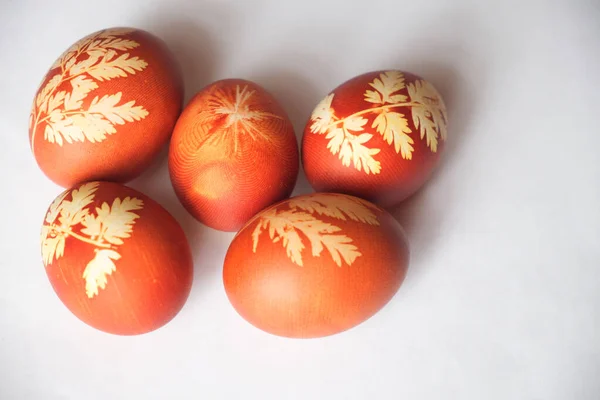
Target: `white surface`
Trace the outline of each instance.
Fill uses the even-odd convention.
[[[498,2],[374,0],[359,2],[325,0],[279,1],[161,1],[157,0],[45,1],[3,0],[0,4],[0,155],[2,216],[0,271],[0,399],[9,399],[477,399],[569,399],[600,399],[600,131],[597,118],[600,105],[600,4],[596,1]],[[103,334],[79,322],[56,298],[44,274],[39,247],[39,228],[49,202],[61,191],[40,173],[28,148],[27,122],[34,91],[50,63],[75,40],[95,30],[116,25],[129,25],[147,29],[169,41],[186,73],[187,98],[204,85],[216,79],[235,76],[255,80],[277,95],[300,131],[314,106],[327,91],[350,77],[369,70],[393,67],[413,71],[432,81],[445,96],[451,121],[450,140],[443,166],[424,190],[397,213],[410,234],[413,258],[406,282],[391,303],[373,318],[351,331],[324,339],[303,341],[281,339],[261,332],[240,319],[228,302],[221,283],[221,264],[232,234],[217,233],[194,222],[176,201],[169,184],[164,155],[152,169],[130,184],[160,201],[181,221],[195,250],[196,274],[192,295],[182,312],[170,324],[148,335],[126,338]],[[310,191],[303,177],[295,193]]]

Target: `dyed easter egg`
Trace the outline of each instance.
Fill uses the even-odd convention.
[[[227,231],[236,231],[255,214],[262,209],[289,196],[294,188],[299,168],[298,146],[292,125],[284,110],[273,96],[256,83],[240,79],[225,79],[210,84],[198,93],[185,108],[177,122],[170,145],[169,166],[171,181],[178,198],[191,215],[204,224],[218,230]]]
[[[139,175],[153,160],[169,139],[182,106],[183,96],[183,83],[179,68],[168,48],[162,40],[143,30],[128,28],[111,28],[92,33],[73,44],[54,62],[43,79],[34,99],[29,122],[29,137],[31,150],[39,167],[48,178],[66,189],[84,181],[103,180],[125,182]]]
[[[305,129],[302,141],[302,162],[308,181],[316,191],[331,191],[359,196],[384,207],[393,206],[412,195],[424,185],[438,165],[447,137],[447,115],[445,105],[441,96],[431,83],[413,74],[394,70],[365,73],[346,81],[333,90],[315,107]]]
[[[47,211],[41,231],[41,249],[46,272],[52,286],[59,298],[74,315],[87,324],[99,330],[118,335],[132,335],[146,333],[161,327],[174,318],[185,304],[191,289],[193,274],[193,264],[191,252],[185,234],[178,223],[163,207],[147,196],[133,189],[116,183],[104,182],[90,182],[78,185],[63,192],[54,200]]]
[[[228,249],[224,263],[223,280],[226,293],[235,310],[250,323],[261,330],[284,337],[305,338],[323,337],[350,329],[370,318],[390,301],[403,282],[409,261],[409,247],[403,229],[391,215],[374,204],[352,196],[330,193],[316,193],[289,198],[261,211],[238,232]]]

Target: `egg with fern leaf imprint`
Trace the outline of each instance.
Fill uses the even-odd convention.
[[[299,168],[299,151],[293,127],[285,111],[274,96],[258,84],[244,79],[223,79],[210,84],[198,92],[184,109],[175,126],[169,149],[169,170],[172,184],[178,198],[191,215],[207,226],[222,231],[236,231],[255,214],[262,209],[289,196],[294,188]]]
[[[133,28],[110,28],[94,32],[77,41],[61,54],[50,67],[35,94],[29,120],[29,142],[36,163],[48,179],[65,188],[87,181],[104,180],[124,183],[138,176],[150,165],[168,141],[182,106],[184,92],[181,71],[173,55],[163,40],[146,31]]]
[[[315,193],[292,197],[263,210],[250,220],[237,234],[228,248],[223,267],[223,283],[228,298],[237,313],[252,325],[274,335],[296,338],[313,338],[333,335],[355,327],[373,316],[391,300],[403,282],[409,264],[409,244],[403,229],[388,212],[363,199],[338,193]]]
[[[62,192],[52,203],[47,210],[41,230],[41,252],[46,273],[55,292],[63,304],[79,319],[98,330],[119,335],[133,335],[146,333],[159,328],[174,318],[184,306],[191,289],[193,274],[193,265],[191,251],[186,237],[181,227],[171,214],[151,198],[133,189],[117,183],[95,181],[77,185]]]
[[[302,160],[307,179],[316,191],[333,191],[362,197],[383,207],[392,207],[414,194],[428,181],[438,165],[445,148],[448,119],[445,104],[439,92],[429,81],[411,73],[395,70],[382,70],[361,74],[341,84],[324,97],[314,109],[305,127],[302,142]]]

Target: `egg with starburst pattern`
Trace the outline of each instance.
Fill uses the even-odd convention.
[[[258,84],[244,79],[224,79],[212,83],[197,93],[183,111],[176,124],[169,150],[169,168],[171,181],[178,198],[191,215],[207,226],[224,231],[236,231],[254,215],[262,209],[289,196],[294,188],[299,168],[299,151],[293,127],[285,111],[275,97]]]
[[[391,207],[406,199],[417,191],[427,182],[438,165],[445,147],[448,120],[446,108],[441,95],[429,81],[411,73],[395,70],[383,70],[361,74],[341,84],[324,97],[314,109],[304,131],[302,142],[302,162],[308,181],[318,191],[333,191],[359,196],[384,207]]]

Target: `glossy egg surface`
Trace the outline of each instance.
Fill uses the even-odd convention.
[[[225,79],[213,83],[201,90],[188,104],[177,122],[170,145],[169,167],[172,184],[180,201],[195,218],[206,225],[222,231],[236,231],[255,214],[262,209],[289,196],[294,188],[299,168],[299,151],[292,124],[285,112],[274,97],[258,84],[243,79]]]
[[[260,212],[240,230],[230,245],[224,262],[223,279],[226,293],[235,310],[250,323],[261,330],[284,337],[311,338],[332,335],[354,327],[372,316],[388,303],[403,282],[409,261],[409,248],[403,229],[389,213],[367,201],[349,195],[329,193],[316,193],[294,197],[278,203]]]
[[[116,183],[104,182],[89,182],[67,189],[54,200],[47,211],[41,233],[41,249],[46,272],[52,286],[59,298],[74,315],[89,325],[105,332],[122,335],[142,334],[159,328],[175,317],[186,301],[191,289],[193,274],[192,254],[185,235],[179,224],[163,207],[147,196],[133,189]]]
[[[39,167],[47,177],[66,189],[84,181],[103,180],[123,183],[139,175],[153,160],[168,141],[182,106],[183,96],[183,83],[179,67],[164,42],[148,32],[132,28],[112,28],[95,32],[77,41],[56,60],[43,79],[34,99],[29,122],[29,137],[31,150]]]
[[[302,160],[307,179],[316,191],[328,191],[346,193],[364,198],[384,207],[394,206],[416,192],[429,178],[437,166],[447,138],[447,114],[445,105],[441,96],[431,83],[413,74],[395,70],[388,70],[365,73],[346,81],[333,90],[315,107],[304,131],[302,145]]]

